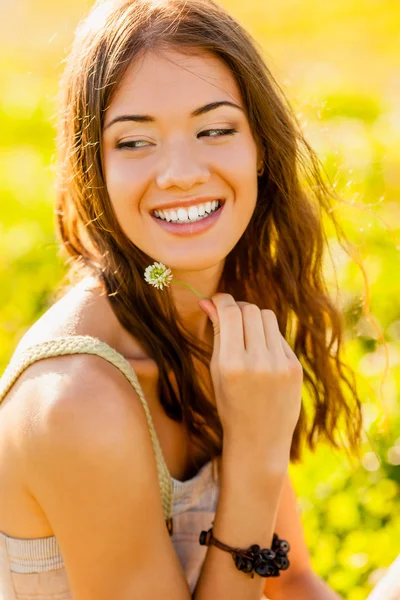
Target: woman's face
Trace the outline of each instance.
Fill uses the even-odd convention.
[[[104,166],[107,189],[116,216],[124,232],[137,247],[153,258],[176,270],[201,270],[219,264],[237,243],[245,230],[255,209],[257,194],[257,147],[251,132],[237,84],[229,68],[218,58],[206,52],[190,57],[172,49],[160,56],[150,53],[131,65],[115,94],[106,112],[103,134]],[[213,201],[223,200],[222,207],[213,215],[207,216],[217,205]],[[165,210],[164,219],[156,218],[154,210]],[[227,102],[235,105],[218,104]]]

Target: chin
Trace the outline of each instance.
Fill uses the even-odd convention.
[[[214,269],[223,264],[228,253],[223,254],[214,252],[212,256],[209,252],[206,256],[197,252],[186,252],[185,256],[177,257],[176,255],[172,256],[168,256],[168,254],[162,255],[161,253],[154,259],[164,264],[174,272],[201,272],[210,269]]]

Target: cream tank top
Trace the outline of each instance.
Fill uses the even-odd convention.
[[[212,462],[206,463],[194,477],[184,482],[174,479],[169,472],[156,434],[147,402],[134,370],[129,362],[119,353],[99,339],[88,336],[67,336],[52,339],[30,347],[13,356],[0,381],[0,403],[23,371],[31,364],[41,359],[55,356],[73,354],[94,354],[103,358],[119,369],[133,386],[139,397],[146,415],[156,459],[161,498],[166,522],[172,522],[172,531],[171,540],[181,564],[192,594],[196,585],[207,550],[205,546],[199,544],[200,531],[211,528],[215,514],[219,491],[219,482],[216,473],[212,473]],[[13,538],[0,531],[0,600],[73,600],[63,559],[55,536],[32,539]],[[261,600],[269,600],[263,595]]]

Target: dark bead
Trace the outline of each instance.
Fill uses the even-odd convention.
[[[274,576],[279,573],[279,569],[278,568],[274,562],[270,560],[264,561],[261,556],[259,559],[255,561],[255,566],[259,567],[257,572],[264,572],[266,577]]]
[[[282,558],[282,563],[281,570],[287,570],[290,565],[288,558],[284,558],[283,560]]]
[[[253,561],[252,561],[249,559],[245,559],[245,568],[242,570],[246,573],[251,573],[253,570]]]
[[[207,531],[201,531],[199,539],[200,545],[205,545],[206,543],[206,539]]]
[[[243,570],[244,560],[244,559],[241,555],[238,555],[234,556],[234,558],[236,567],[240,570]]]
[[[269,561],[274,559],[275,557],[275,553],[273,550],[269,549],[264,549],[261,551],[261,555],[264,560]]]
[[[254,554],[258,554],[260,551],[260,546],[256,544],[254,545],[252,545],[249,549],[250,552]]]
[[[255,572],[259,575],[265,577],[269,577],[274,576],[274,574],[276,570],[273,565],[267,562],[264,561],[259,563],[255,566]]]
[[[284,555],[282,555],[278,552],[274,562],[275,562],[276,566],[281,570],[285,570],[288,568],[289,564],[289,562],[286,556]]]
[[[288,542],[284,540],[283,539],[280,543],[280,547],[282,551],[288,552],[290,550],[290,546]]]
[[[235,564],[238,569],[246,573],[250,573],[253,569],[252,561],[240,555],[236,555],[235,558]]]

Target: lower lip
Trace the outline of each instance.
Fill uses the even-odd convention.
[[[151,215],[155,222],[162,228],[176,235],[187,236],[193,235],[207,230],[213,226],[218,220],[226,203],[225,201],[217,210],[209,216],[197,222],[180,224],[168,222]]]

